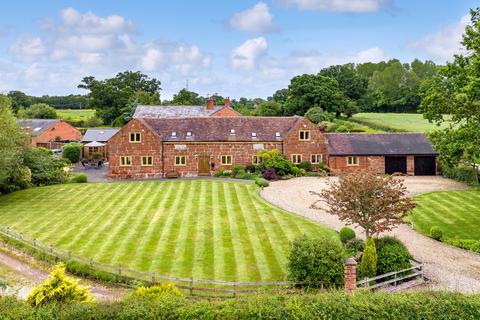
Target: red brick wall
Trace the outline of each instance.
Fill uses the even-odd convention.
[[[330,156],[328,160],[328,165],[332,173],[337,174],[341,172],[355,172],[359,170],[368,169],[380,174],[385,173],[385,160],[384,156],[359,156],[359,166],[348,166],[347,163],[348,156]]]
[[[283,152],[291,161],[291,154],[302,154],[302,161],[311,161],[311,154],[322,154],[324,162],[327,160],[326,141],[325,137],[315,125],[308,120],[304,118],[294,127],[284,139],[284,143]],[[310,130],[310,141],[299,141],[299,130]],[[312,169],[316,169],[314,164]]]
[[[232,169],[233,165],[239,165],[243,167],[252,164],[252,158],[260,150],[254,150],[254,143],[181,143],[183,142],[173,143],[164,143],[164,172],[166,173],[174,171],[178,172],[181,177],[197,176],[198,172],[198,156],[210,156],[210,163],[214,162],[214,167],[211,171],[212,175],[220,169]],[[186,155],[186,166],[174,166],[175,156],[182,156]],[[232,165],[221,165],[221,155],[232,155]],[[266,149],[271,149],[276,148],[281,150],[281,143],[266,143],[262,145]]]
[[[108,141],[109,165],[109,176],[112,178],[154,178],[162,176],[162,146],[159,137],[154,134],[140,119],[134,119],[127,124],[116,134]],[[141,143],[129,143],[129,137],[132,132],[141,132]],[[120,166],[120,156],[132,156],[132,166]],[[141,166],[141,156],[153,156],[153,166]]]
[[[61,140],[65,140],[78,141],[82,139],[82,133],[74,127],[67,123],[63,121],[59,121],[54,125],[50,128],[39,135],[32,138],[32,145],[35,146],[39,143],[47,143],[53,141],[55,141],[58,136]]]
[[[414,156],[410,155],[411,156],[407,156],[407,175],[414,175]]]

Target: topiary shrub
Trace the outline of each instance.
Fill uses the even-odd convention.
[[[348,227],[342,227],[339,232],[339,235],[341,242],[345,244],[347,242],[356,238],[356,235],[354,230]]]
[[[441,240],[443,237],[443,233],[441,229],[437,226],[432,226],[430,230],[430,237],[436,240],[441,241]]]
[[[175,286],[171,284],[159,284],[161,285],[156,285],[149,287],[141,287],[137,289],[129,295],[129,298],[134,298],[158,300],[167,296],[172,296],[181,297],[182,295],[179,289]]]
[[[64,144],[63,151],[63,157],[67,159],[72,163],[76,163],[80,161],[81,160],[81,156],[82,146],[81,144],[74,142],[72,142],[65,145]]]
[[[65,275],[65,266],[61,263],[55,267],[55,269],[50,273],[49,278],[31,291],[27,299],[28,303],[33,306],[38,306],[53,303],[61,303],[63,304],[75,302],[93,302],[94,298],[90,294],[87,288],[78,284],[78,281]]]
[[[328,237],[315,239],[311,239],[304,236],[294,240],[288,260],[288,277],[290,281],[301,282],[307,287],[312,288],[318,288],[322,286],[329,288],[338,288],[343,285],[344,271],[344,252],[340,241]]]
[[[370,277],[374,277],[377,273],[377,264],[378,258],[374,239],[371,236],[367,241],[362,257],[361,262],[359,266],[360,278]]]
[[[376,240],[376,244],[378,260],[377,261],[377,275],[385,274],[390,272],[403,270],[411,267],[411,262],[412,256],[402,242],[398,239],[390,236],[386,236]]]
[[[256,177],[255,182],[259,187],[265,188],[263,187],[267,187],[269,186],[269,182],[266,179],[262,178],[257,178]]]
[[[76,175],[71,179],[72,184],[73,183],[87,183],[88,181],[87,175],[84,173],[80,173]]]
[[[303,161],[298,164],[297,165],[298,168],[303,169],[307,172],[311,171],[312,170],[312,166],[310,162],[308,161]]]

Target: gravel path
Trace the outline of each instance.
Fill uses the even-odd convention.
[[[436,289],[443,289],[459,291],[469,293],[480,292],[480,254],[470,252],[447,245],[422,235],[414,230],[408,225],[405,224],[388,233],[397,237],[405,244],[416,259],[425,262],[425,274],[431,281],[429,287]],[[311,191],[320,191],[327,187],[327,181],[337,178],[331,177],[327,178],[306,177],[274,182],[260,192],[262,197],[271,203],[283,209],[306,217],[321,223],[333,229],[338,230],[345,225],[335,216],[329,214],[322,210],[311,209],[310,205],[317,199],[308,192]],[[457,189],[465,189],[466,185],[441,177],[402,177],[410,195],[428,192]],[[358,236],[362,234],[361,227],[355,227]]]
[[[27,262],[24,262],[23,259],[30,259],[31,258],[23,254],[23,258],[15,257],[0,251],[0,263],[10,269],[21,278],[28,279],[32,287],[22,284],[22,288],[18,288],[17,295],[21,298],[25,299],[33,287],[44,281],[48,277],[48,273],[34,266]],[[104,301],[109,301],[120,300],[121,298],[127,291],[126,289],[118,287],[109,287],[103,286],[83,280],[82,279],[81,284],[88,286],[90,292],[97,300]]]

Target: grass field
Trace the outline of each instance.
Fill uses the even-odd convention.
[[[39,240],[101,262],[123,265],[139,270],[171,275],[209,279],[251,281],[284,280],[286,272],[286,266],[291,240],[300,235],[320,236],[324,235],[337,237],[333,231],[315,223],[276,208],[262,200],[257,193],[259,188],[253,184],[218,181],[189,180],[185,181],[96,183],[86,184],[70,184],[28,189],[0,197],[0,224],[24,233]]]
[[[61,119],[75,121],[84,121],[94,116],[95,114],[95,110],[91,109],[58,109],[56,110],[57,116]]]
[[[371,125],[374,127],[378,126],[380,128],[384,127],[396,131],[421,132],[426,132],[447,127],[447,124],[443,124],[440,127],[434,124],[428,122],[428,120],[424,119],[422,114],[389,113],[360,113],[353,115],[352,119],[356,120],[365,125]]]
[[[425,235],[429,235],[431,226],[437,226],[442,230],[445,237],[455,239],[455,238],[480,240],[480,191],[449,191],[445,192],[437,192],[416,196],[415,199],[417,205],[410,217],[414,224],[414,228]]]

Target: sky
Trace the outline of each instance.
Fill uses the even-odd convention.
[[[478,1],[468,0],[275,0],[253,1],[201,1],[89,0],[77,1],[55,0],[43,1],[7,0],[2,2],[0,13],[0,92],[19,90],[31,95],[57,95],[87,93],[77,87],[83,77],[88,76],[104,79],[126,70],[141,71],[161,81],[162,99],[170,99],[173,94],[186,87],[204,96],[215,94],[237,98],[269,97],[278,89],[287,87],[293,76],[306,73],[316,73],[322,68],[335,64],[373,62],[396,58],[408,63],[415,58],[444,63],[461,50],[461,35],[469,19],[469,9],[479,5]]]

